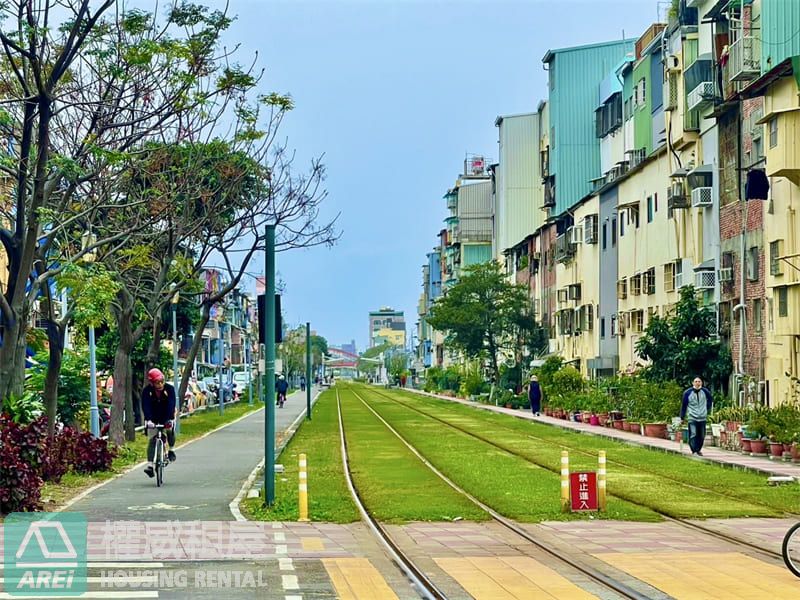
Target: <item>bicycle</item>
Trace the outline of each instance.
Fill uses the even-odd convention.
[[[156,425],[154,465],[157,487],[161,487],[163,484],[163,469],[169,464],[169,460],[166,455],[165,449],[167,440],[164,431],[166,427],[162,424]]]
[[[278,392],[277,395],[277,400],[276,405],[282,409],[286,400],[286,393],[284,392]]]
[[[782,546],[782,554],[785,564],[794,575],[800,578],[800,523],[797,523],[788,530],[784,538]]]

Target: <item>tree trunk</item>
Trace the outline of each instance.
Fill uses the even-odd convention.
[[[202,306],[200,322],[196,325],[196,330],[192,344],[186,356],[186,361],[176,398],[184,398],[188,386],[188,382],[197,356],[202,342],[202,334],[210,318],[210,305],[204,302]]]
[[[135,423],[136,419],[134,411],[134,402],[133,397],[138,391],[134,386],[135,379],[133,375],[132,369],[128,369],[128,374],[129,378],[128,383],[128,388],[129,392],[126,396],[125,411],[125,439],[128,441],[135,441]]]
[[[157,312],[154,318],[151,330],[152,334],[152,337],[150,345],[148,349],[146,360],[146,369],[155,367],[162,368],[158,363],[160,358],[161,340],[161,332],[162,320],[160,312]]]
[[[47,331],[49,346],[49,358],[45,380],[43,396],[48,420],[48,437],[54,437],[58,405],[58,390],[60,373],[63,360],[65,326],[53,320],[47,322]]]
[[[114,386],[112,396],[111,421],[109,431],[109,437],[113,444],[120,446],[124,441],[124,430],[123,412],[129,403],[131,375],[131,364],[130,357],[135,341],[132,329],[133,308],[126,294],[120,292],[119,297],[123,306],[122,310],[117,315],[117,323],[120,341],[115,354],[114,367]],[[130,412],[128,420],[132,420],[133,416]]]
[[[21,324],[25,317],[19,316],[10,323],[6,325],[3,331],[3,344],[0,348],[0,403],[11,396],[21,397],[24,391],[25,347],[25,332]]]

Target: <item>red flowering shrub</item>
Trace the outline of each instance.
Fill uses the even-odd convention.
[[[37,431],[28,431],[27,427],[22,428],[5,415],[0,415],[0,515],[16,511],[30,511],[39,509],[42,480],[37,471],[39,460],[35,450],[41,441]],[[31,464],[27,459],[32,459],[36,466]]]
[[[73,431],[72,459],[73,459],[72,465],[75,472],[82,473],[93,473],[99,471],[109,470],[116,452],[109,446],[107,441],[99,438],[94,438],[89,432],[84,432],[77,434]]]

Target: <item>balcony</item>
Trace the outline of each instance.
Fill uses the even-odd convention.
[[[547,178],[545,182],[544,189],[544,197],[543,208],[553,208],[556,206],[555,191],[555,181],[553,176]]]
[[[749,81],[759,77],[761,68],[760,43],[751,35],[743,35],[730,46],[729,67],[728,73],[731,81]]]
[[[555,260],[562,263],[567,262],[575,255],[575,247],[566,233],[561,235],[557,236],[555,244]]]
[[[633,169],[644,161],[646,157],[646,148],[638,148],[636,149],[630,150],[627,152],[630,157],[630,169]]]
[[[697,187],[691,191],[692,206],[696,208],[709,207],[713,206],[713,200],[712,187]]]
[[[448,194],[445,196],[446,200],[446,205],[448,210],[456,210],[458,205],[458,194]]]
[[[680,182],[674,182],[669,188],[667,198],[668,209],[672,210],[689,208],[689,202],[684,190],[684,185]]]
[[[710,102],[714,99],[713,68],[713,62],[708,54],[696,60],[689,66],[686,69],[684,76],[684,87],[688,91],[686,108],[688,112],[701,107]]]
[[[766,148],[766,174],[770,177],[785,177],[796,185],[800,185],[800,144],[796,144],[797,134],[800,129],[800,109],[794,107],[767,114],[758,121],[765,124]]]

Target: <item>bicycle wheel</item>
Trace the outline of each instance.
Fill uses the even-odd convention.
[[[156,444],[155,463],[156,479],[157,487],[160,487],[163,483],[163,475],[164,453],[164,445],[162,439],[157,439]]]
[[[785,564],[795,576],[800,577],[800,523],[796,523],[793,527],[789,529],[784,538],[782,546],[782,553]]]

